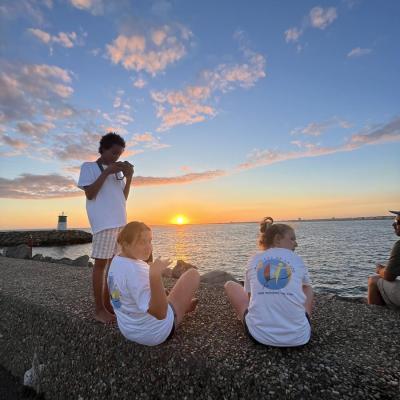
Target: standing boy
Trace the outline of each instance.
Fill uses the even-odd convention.
[[[126,223],[126,201],[128,197],[133,173],[133,166],[128,162],[117,162],[125,148],[125,140],[117,134],[111,132],[101,137],[99,149],[100,157],[94,162],[84,162],[81,168],[78,187],[85,191],[87,212],[93,235],[92,256],[95,260],[93,272],[93,287],[95,303],[95,319],[104,323],[110,322],[115,319],[109,297],[109,293],[105,278],[107,268],[117,249],[117,237],[119,232]]]

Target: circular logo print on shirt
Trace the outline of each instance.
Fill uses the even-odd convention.
[[[265,287],[269,289],[276,290],[281,289],[287,286],[290,281],[292,275],[292,271],[290,265],[279,259],[275,258],[260,260],[257,265],[257,277],[260,283]]]

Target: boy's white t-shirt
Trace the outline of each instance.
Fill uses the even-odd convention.
[[[306,317],[304,305],[306,298],[301,285],[311,285],[308,270],[300,257],[290,250],[281,248],[273,248],[258,253],[249,260],[245,281],[245,290],[251,294],[248,312],[246,316],[246,323],[249,331],[256,340],[266,345],[286,347],[303,345],[309,341],[311,334],[311,327]]]
[[[149,277],[149,267],[146,262],[119,256],[115,256],[112,261],[108,274],[108,285],[112,304],[117,320],[118,326],[122,334],[129,340],[142,344],[152,346],[157,345],[165,341],[171,332],[174,321],[174,312],[169,304],[166,319],[159,320],[147,312],[148,310],[151,295]]]
[[[99,191],[93,200],[86,199],[86,207],[89,220],[93,234],[97,233],[103,230],[120,227],[126,225],[127,220],[126,213],[126,200],[124,195],[125,181],[116,179],[115,173],[108,175]],[[94,183],[102,172],[96,162],[85,162],[81,167],[78,187],[82,189]]]

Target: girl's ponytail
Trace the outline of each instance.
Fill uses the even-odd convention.
[[[261,249],[265,250],[269,248],[273,247],[274,240],[276,235],[283,236],[288,231],[294,229],[288,225],[279,223],[275,225],[272,217],[265,217],[260,223],[260,235],[258,243]]]

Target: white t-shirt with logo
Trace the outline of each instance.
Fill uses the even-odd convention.
[[[159,320],[147,312],[151,296],[149,277],[149,267],[146,262],[119,256],[115,256],[112,261],[108,274],[108,285],[112,304],[117,320],[118,326],[123,336],[132,341],[145,345],[152,346],[157,345],[165,341],[169,335],[172,329],[174,321],[174,312],[169,304],[166,317],[164,320]]]
[[[126,213],[126,200],[124,194],[125,183],[124,179],[118,180],[115,174],[108,175],[99,191],[94,199],[90,200],[86,198],[86,207],[89,220],[93,234],[97,233],[103,230],[120,227],[126,225],[127,220]],[[93,184],[97,180],[101,173],[100,169],[96,162],[85,162],[81,167],[78,187],[82,189],[86,186]]]
[[[311,285],[308,270],[300,257],[290,250],[281,248],[274,248],[258,253],[249,260],[245,281],[245,290],[251,294],[248,312],[246,316],[246,323],[251,334],[257,341],[267,345],[285,347],[303,345],[309,341],[311,334],[311,328],[305,314],[305,303],[306,297],[302,289],[302,285]]]

